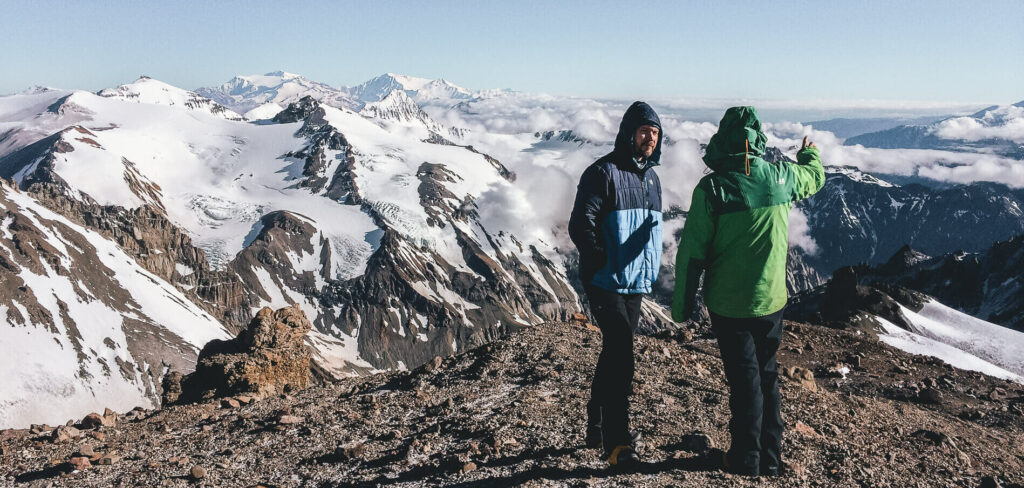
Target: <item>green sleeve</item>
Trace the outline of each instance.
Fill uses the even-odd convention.
[[[705,193],[699,187],[694,189],[690,208],[683,229],[676,256],[675,283],[672,306],[673,320],[677,322],[688,320],[694,312],[696,295],[708,250],[715,231],[715,226],[710,214]]]
[[[789,164],[794,175],[793,201],[798,201],[806,198],[814,194],[820,190],[824,184],[825,180],[824,169],[821,162],[819,149],[814,147],[807,147],[800,150],[797,155],[797,164]]]

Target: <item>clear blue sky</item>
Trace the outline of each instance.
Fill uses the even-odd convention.
[[[779,99],[870,99],[957,102],[1012,103],[1024,98],[1024,0],[968,2],[926,1],[758,1],[624,2],[442,1],[374,2],[94,1],[0,0],[0,93],[16,92],[34,84],[94,90],[131,81],[142,73],[188,89],[223,83],[236,74],[253,74],[283,69],[337,86],[357,84],[383,72],[445,78],[472,89],[495,88],[596,97],[689,97]]]

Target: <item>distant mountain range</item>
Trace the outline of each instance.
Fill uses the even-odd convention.
[[[189,91],[147,77],[99,92],[37,88],[0,99],[0,233],[0,306],[8,318],[0,344],[9,353],[0,372],[15,380],[0,392],[0,427],[88,413],[98,397],[119,408],[155,402],[166,371],[189,367],[207,340],[231,336],[260,308],[299,304],[314,326],[306,339],[318,371],[326,378],[407,369],[490,342],[511,331],[587,311],[580,299],[574,252],[564,235],[574,185],[585,166],[610,150],[617,114],[605,114],[597,101],[579,111],[578,101],[492,90],[472,92],[446,81],[385,74],[354,87],[337,88],[281,71],[259,76],[238,76],[220,86]],[[787,283],[793,292],[816,288],[838,267],[860,263],[881,264],[906,243],[935,257],[953,251],[984,252],[994,243],[1024,232],[1021,190],[990,183],[934,188],[895,184],[848,167],[828,166],[828,182],[820,194],[798,205],[818,250],[791,249]],[[665,181],[678,181],[682,171],[704,169],[695,154],[709,127],[679,124],[664,144],[675,165],[659,169]],[[999,302],[996,296],[933,292],[937,299],[968,312],[1014,324],[1021,313],[1014,300]],[[1015,123],[1017,106],[991,109],[957,125],[935,125],[936,133],[966,137],[999,132]],[[655,295],[643,303],[642,331],[651,332],[673,327],[666,307],[672,284],[672,259],[667,254]],[[678,230],[685,220],[684,202],[666,200],[666,225]],[[539,100],[543,107],[568,107],[563,119],[539,114],[527,104]],[[781,161],[793,155],[774,148],[768,158]],[[977,273],[996,276],[994,263]],[[968,150],[981,151],[985,139],[978,139]],[[678,200],[679,187],[665,193]],[[990,289],[994,281],[972,281]],[[581,127],[562,127],[577,118]]]
[[[904,125],[850,137],[844,141],[846,145],[861,145],[867,147],[891,149],[929,149],[962,152],[976,152],[996,155],[1024,161],[1024,100],[1009,106],[992,106],[965,117],[949,117],[929,123],[920,123]]]

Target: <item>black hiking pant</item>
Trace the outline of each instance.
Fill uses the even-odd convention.
[[[778,366],[775,355],[781,343],[783,310],[763,317],[740,319],[724,317],[711,313],[712,329],[718,340],[725,372],[730,389],[730,407],[731,413],[730,430],[732,441],[727,457],[730,467],[735,471],[752,475],[779,469],[783,426],[780,411],[780,396],[778,386]]]
[[[600,425],[602,432],[604,452],[609,452],[619,445],[630,445],[628,409],[634,371],[633,337],[639,322],[642,299],[642,294],[621,294],[592,285],[586,285],[585,289],[593,316],[602,332],[602,349],[597,363],[591,390],[591,399],[587,406],[588,426]]]

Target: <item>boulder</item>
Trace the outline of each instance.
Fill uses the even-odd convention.
[[[308,387],[311,380],[310,353],[304,342],[304,336],[313,327],[297,304],[274,311],[266,307],[259,311],[247,327],[236,338],[227,341],[215,340],[206,344],[200,353],[195,372],[183,377],[180,382],[180,395],[170,403],[189,403],[204,400],[242,395],[264,398]],[[174,396],[165,395],[165,400]],[[230,399],[236,405],[238,400]]]

